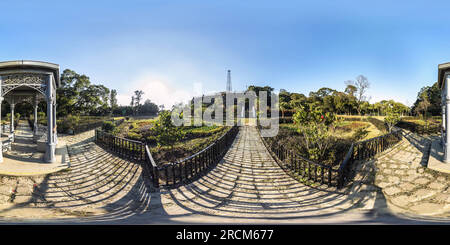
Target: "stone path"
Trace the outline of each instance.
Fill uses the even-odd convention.
[[[68,167],[67,154],[65,143],[63,140],[59,140],[58,148],[56,152],[56,161],[53,163],[45,163],[43,159],[44,157],[44,152],[39,152],[36,144],[33,139],[33,132],[26,121],[20,121],[15,130],[15,139],[9,150],[3,153],[4,158],[2,163],[0,163],[0,175],[17,176],[41,175],[59,171]]]
[[[101,219],[116,219],[125,217],[130,214],[134,214],[145,210],[148,205],[149,195],[140,165],[117,157],[96,145],[93,141],[94,130],[74,136],[65,136],[60,138],[68,143],[68,151],[71,164],[70,170],[65,170],[56,173],[38,176],[17,177],[9,176],[0,176],[0,216],[11,218],[30,218],[43,219],[48,218],[87,217],[95,215],[103,215]]]
[[[165,223],[174,224],[191,223],[319,223],[399,223],[408,224],[420,222],[448,222],[448,185],[449,177],[429,172],[420,165],[424,158],[422,151],[427,145],[419,138],[409,137],[377,159],[358,165],[355,183],[347,189],[338,190],[324,186],[314,187],[305,186],[287,175],[276,163],[265,148],[254,127],[242,127],[230,149],[216,167],[196,181],[175,189],[166,189],[150,192],[141,168],[138,164],[121,159],[95,145],[92,141],[93,131],[75,136],[65,136],[72,165],[71,170],[38,177],[0,177],[0,216],[8,218],[6,222],[11,222],[11,218],[17,217],[19,222],[24,218],[49,222],[77,223],[82,222],[99,223],[103,222],[132,224]],[[429,217],[439,217],[430,221]],[[417,214],[427,218],[418,218]]]
[[[430,141],[426,138],[410,133],[406,133],[405,137],[400,144],[390,152],[377,159],[375,163],[377,169],[375,185],[381,188],[389,206],[393,211],[410,215],[423,216],[450,217],[450,175],[433,171],[425,168],[425,167]]]
[[[165,207],[164,211],[171,215],[179,215],[187,213],[198,213],[229,218],[274,218],[285,219],[289,218],[327,215],[340,213],[351,209],[360,199],[351,198],[347,195],[326,186],[315,188],[303,185],[289,176],[280,168],[267,151],[254,127],[242,127],[234,143],[221,162],[210,172],[198,180],[188,185],[176,189],[161,191],[161,201]]]

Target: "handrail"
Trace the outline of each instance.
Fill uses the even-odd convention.
[[[354,151],[353,152],[354,148],[354,143],[352,143],[341,164],[339,168],[338,167],[338,171],[342,171],[346,166],[350,160],[352,156]]]
[[[149,160],[149,161],[153,167],[157,167],[157,166],[153,158],[149,149],[147,145],[145,145],[145,149],[147,156]]]

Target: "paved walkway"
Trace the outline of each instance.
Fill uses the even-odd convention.
[[[68,168],[67,151],[65,148],[65,143],[63,140],[59,140],[58,147],[59,148],[56,152],[56,161],[53,163],[45,163],[43,159],[44,157],[44,153],[37,150],[37,145],[33,140],[33,132],[26,121],[20,121],[15,130],[15,141],[11,144],[11,149],[3,153],[4,159],[2,163],[0,163],[0,175],[21,176],[30,175],[41,175],[56,172]]]
[[[66,141],[68,145],[68,151],[71,164],[70,169],[55,173],[36,176],[17,177],[13,176],[0,176],[0,217],[6,218],[6,222],[13,220],[36,220],[74,217],[79,218],[85,218],[102,214],[102,220],[119,219],[144,211],[148,205],[149,197],[140,165],[120,158],[102,149],[93,142],[94,130],[74,136],[61,136],[60,140]]]
[[[400,214],[391,212],[392,200],[398,193],[390,193],[388,188],[403,184],[402,178],[394,179],[395,174],[414,175],[413,183],[423,183],[418,179],[425,178],[430,181],[412,191],[418,191],[423,188],[431,188],[432,177],[424,174],[422,178],[420,167],[407,169],[400,163],[421,162],[421,152],[413,150],[413,143],[405,141],[388,153],[377,160],[364,163],[358,169],[355,184],[344,191],[322,186],[314,188],[301,184],[286,174],[274,161],[265,148],[254,127],[242,127],[230,149],[220,163],[211,171],[192,183],[176,189],[165,189],[150,193],[139,165],[119,158],[92,143],[93,130],[80,135],[63,137],[68,143],[72,167],[70,171],[38,177],[16,178],[2,176],[0,188],[0,216],[7,217],[3,222],[11,222],[11,218],[17,218],[15,222],[57,222],[72,223],[87,222],[91,223],[160,224],[207,223],[211,224],[234,223],[341,223],[349,224],[382,223],[394,223],[399,224],[449,222],[448,218],[440,218],[435,216],[417,217],[404,212]],[[431,196],[416,201],[434,201],[446,194],[447,186]],[[449,183],[438,176],[436,183]],[[388,156],[396,156],[401,154],[405,155],[399,159],[392,159]],[[11,186],[15,188],[16,194],[12,195],[10,191]],[[416,169],[417,175],[407,172]],[[384,182],[390,183],[380,189]],[[395,170],[406,170],[401,173]],[[415,153],[409,154],[409,149]],[[35,189],[33,183],[38,184]]]
[[[425,167],[429,152],[429,139],[411,133],[407,133],[399,146],[395,148],[390,152],[376,160],[377,171],[375,185],[381,188],[389,206],[393,211],[411,215],[427,217],[433,216],[438,217],[450,217],[450,175],[430,170]]]
[[[222,161],[210,172],[194,183],[175,189],[161,192],[162,203],[166,206],[165,211],[170,215],[179,215],[185,213],[198,213],[231,218],[281,218],[317,216],[340,213],[350,209],[356,202],[346,195],[324,186],[317,188],[312,188],[304,185],[293,179],[282,170],[272,158],[261,141],[254,127],[242,127],[235,142]]]

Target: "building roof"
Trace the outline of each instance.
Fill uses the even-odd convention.
[[[60,82],[59,65],[57,64],[46,62],[40,61],[22,60],[19,60],[15,61],[8,61],[0,62],[0,71],[2,70],[23,69],[35,69],[53,72],[56,84],[57,88],[58,87],[60,86]]]

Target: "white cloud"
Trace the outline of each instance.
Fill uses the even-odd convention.
[[[117,96],[118,102],[121,105],[129,105],[131,101],[131,98],[135,90],[140,90],[144,91],[143,99],[142,102],[143,102],[147,99],[149,99],[158,105],[164,104],[165,108],[171,108],[175,104],[181,102],[185,102],[192,98],[194,91],[190,91],[179,86],[174,86],[168,78],[162,76],[158,76],[153,74],[145,74],[138,77],[130,82],[128,87],[129,89],[123,93],[119,93]]]

